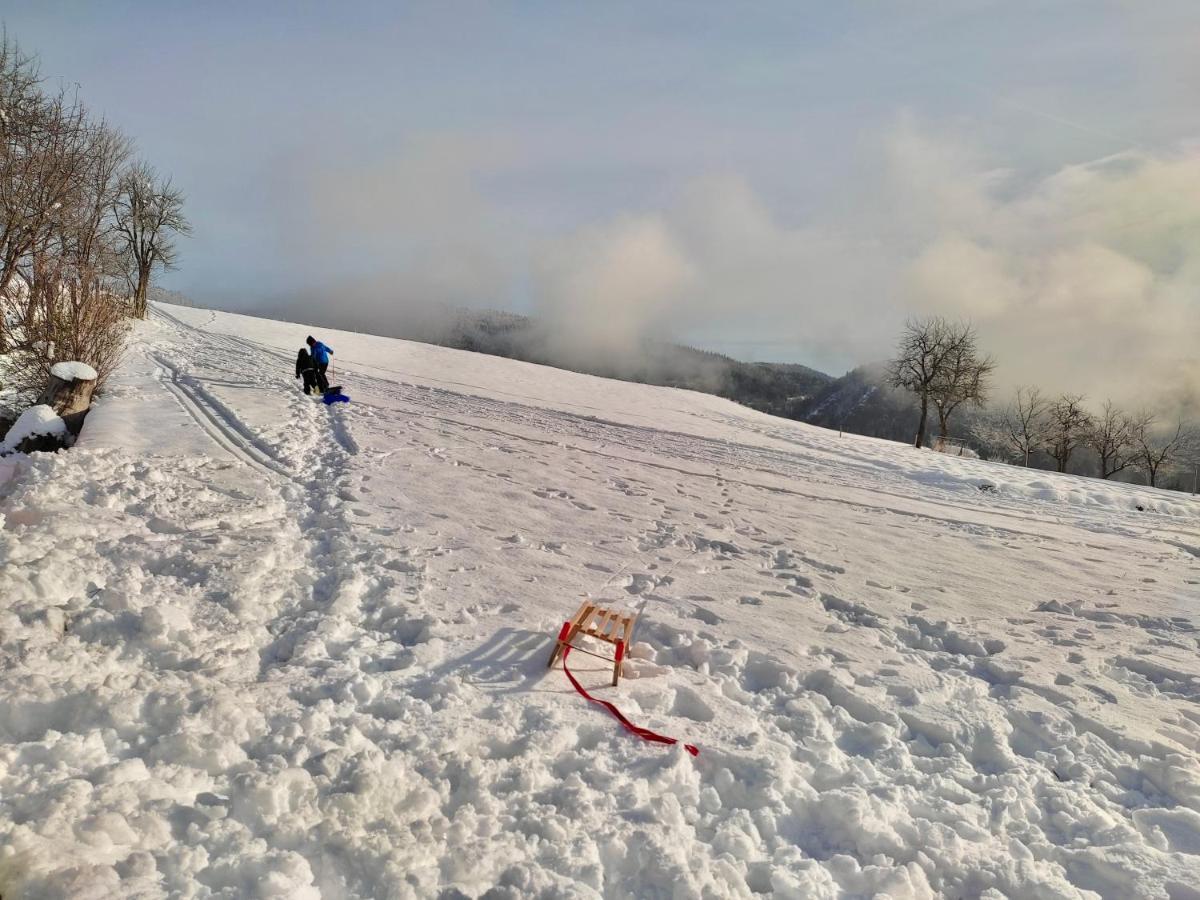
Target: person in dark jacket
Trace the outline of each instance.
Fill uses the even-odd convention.
[[[306,395],[317,392],[318,388],[317,368],[307,349],[301,348],[298,352],[296,363],[296,378],[303,378],[303,390]]]
[[[329,383],[325,374],[330,361],[330,357],[333,353],[332,349],[310,335],[306,338],[306,342],[311,351],[313,361],[316,367],[318,385],[322,393],[329,388]]]

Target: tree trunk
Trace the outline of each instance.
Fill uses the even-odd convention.
[[[919,424],[914,446],[917,448],[922,448],[925,438],[928,407],[928,401],[926,396],[922,394],[921,401],[921,406]]]
[[[76,379],[64,380],[52,374],[37,403],[51,406],[64,421],[73,435],[78,435],[90,406],[92,395],[96,385],[96,379]]]
[[[148,264],[139,264],[138,269],[138,278],[136,288],[136,305],[137,317],[145,319],[148,313],[148,291],[151,279],[151,266]]]

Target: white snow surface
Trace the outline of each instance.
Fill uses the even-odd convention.
[[[94,380],[98,378],[96,370],[83,362],[63,362],[55,363],[50,370],[52,375],[65,381],[78,380]]]
[[[960,459],[769,417],[712,396],[611,381],[449,349],[199,310],[158,305],[71,452],[25,457],[0,498],[0,893],[8,897],[1003,897],[1197,897],[1200,884],[1200,504],[1190,496]],[[546,667],[553,635],[585,595],[643,611],[625,678],[613,689],[604,662],[574,654],[576,676],[638,723],[699,745],[700,755],[637,740]],[[293,354],[311,332],[337,349],[334,376],[353,400],[330,408],[299,392]]]
[[[0,453],[11,452],[26,438],[41,435],[61,437],[67,435],[68,430],[64,421],[49,405],[39,404],[25,409],[12,425],[0,444]]]

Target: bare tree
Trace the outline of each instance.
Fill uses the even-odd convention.
[[[1065,472],[1073,453],[1084,441],[1092,426],[1092,418],[1083,407],[1084,399],[1081,395],[1064,395],[1048,405],[1047,413],[1046,450],[1056,463],[1057,471]]]
[[[17,120],[29,114],[29,108],[38,101],[40,78],[35,57],[21,50],[18,44],[9,38],[6,27],[0,26],[0,134],[8,135],[7,129]]]
[[[144,316],[151,271],[174,263],[173,235],[187,232],[180,193],[144,163],[129,167],[130,141],[106,122],[92,118],[73,90],[44,91],[35,58],[25,53],[4,33],[0,33],[0,351],[12,355],[12,386],[28,398],[40,393],[52,364],[68,358],[92,364],[102,381],[119,361],[125,327],[121,286],[132,262],[135,311]]]
[[[190,226],[183,214],[183,194],[167,179],[160,180],[154,169],[143,161],[131,166],[122,179],[121,190],[114,206],[118,230],[122,239],[121,252],[127,263],[127,271],[133,298],[133,315],[144,319],[147,309],[147,296],[153,270],[157,267],[170,268],[174,265],[176,252],[174,236],[190,234]]]
[[[8,319],[12,302],[9,293],[16,274],[16,265],[27,246],[27,207],[25,201],[30,179],[29,174],[36,162],[35,157],[29,152],[36,129],[33,123],[42,113],[43,100],[39,87],[40,79],[35,58],[21,51],[5,30],[0,33],[0,353],[8,349]]]
[[[44,252],[53,239],[52,234],[86,176],[89,136],[85,110],[75,97],[64,89],[48,97],[41,92],[35,59],[23,53],[5,34],[0,44],[0,148],[0,350],[7,349],[11,340],[10,317],[25,318],[28,314],[29,290],[18,274],[22,266],[31,267],[33,255]]]
[[[1023,464],[1028,468],[1030,456],[1035,450],[1042,447],[1047,438],[1049,424],[1047,418],[1048,402],[1037,387],[1019,387],[1013,400],[1001,414],[1007,445],[1023,458]]]
[[[114,287],[119,274],[112,209],[120,172],[129,154],[129,139],[102,121],[86,125],[73,189],[58,202],[43,233],[19,262],[18,275],[26,290],[14,356],[17,363],[14,386],[27,396],[39,393],[55,361],[79,359],[95,367],[102,383],[119,359],[124,330],[120,298]]]
[[[990,376],[995,368],[994,358],[979,354],[977,333],[969,323],[956,323],[944,329],[945,353],[931,384],[929,395],[937,411],[939,424],[939,437],[945,439],[948,435],[949,421],[956,409],[964,403],[981,406],[986,399]]]
[[[950,329],[949,324],[939,316],[923,319],[909,319],[899,343],[896,358],[889,363],[887,374],[888,382],[894,387],[909,390],[918,396],[920,411],[918,428],[914,444],[918,448],[924,444],[930,398],[933,387],[943,368],[948,350],[947,336]]]
[[[1100,478],[1107,479],[1129,467],[1134,462],[1135,422],[1132,417],[1116,408],[1110,399],[1104,405],[1100,416],[1094,419],[1085,440],[1096,452],[1100,465]]]
[[[1163,468],[1168,467],[1177,459],[1184,448],[1185,433],[1182,422],[1178,422],[1174,432],[1155,429],[1156,418],[1152,413],[1144,412],[1137,417],[1133,426],[1133,440],[1137,466],[1146,476],[1150,486],[1154,487]]]

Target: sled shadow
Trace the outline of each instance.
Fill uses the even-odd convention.
[[[555,638],[547,633],[505,626],[464,654],[444,662],[428,672],[425,680],[433,684],[453,674],[466,678],[474,685],[499,694],[530,691],[548,673],[547,664]]]

